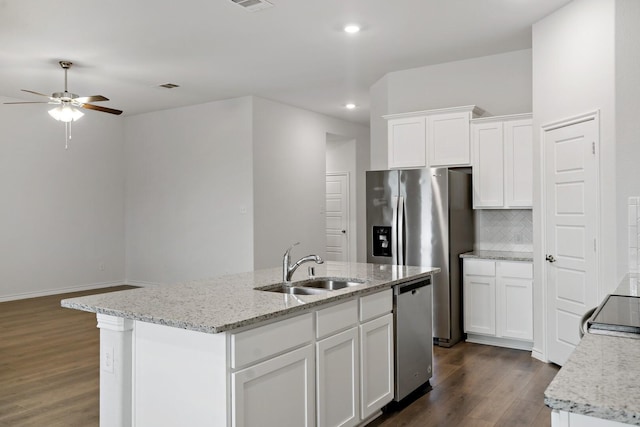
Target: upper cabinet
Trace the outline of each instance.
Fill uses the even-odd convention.
[[[533,143],[531,114],[519,114],[515,115],[476,119],[471,121],[471,135],[473,155],[473,204],[475,209],[499,209],[532,208],[533,168]]]
[[[383,117],[388,120],[388,165],[389,169],[434,166],[471,166],[471,151],[469,123],[472,118],[481,116],[484,111],[474,106],[465,106],[452,108],[388,115]]]

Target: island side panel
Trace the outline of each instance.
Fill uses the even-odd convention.
[[[132,381],[132,337],[133,321],[103,314],[97,314],[98,327],[100,331],[100,427],[130,427],[132,420],[132,391],[131,387]]]
[[[228,414],[227,348],[228,342],[227,333],[210,334],[137,321],[134,328],[133,377],[133,418],[135,427],[151,427],[181,425],[216,426],[228,426],[230,422]]]

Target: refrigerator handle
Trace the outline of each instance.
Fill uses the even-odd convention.
[[[398,263],[397,230],[398,230],[398,197],[393,195],[392,204],[392,228],[391,232],[392,262],[393,265],[397,265]]]
[[[405,265],[404,256],[404,201],[404,197],[400,196],[398,202],[398,206],[397,239],[398,243],[397,247],[398,253],[398,265]]]

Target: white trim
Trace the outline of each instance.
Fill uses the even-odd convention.
[[[472,343],[487,345],[502,347],[528,351],[532,350],[533,343],[530,341],[525,341],[513,339],[505,338],[501,338],[477,334],[467,333],[467,337],[465,341]]]
[[[532,348],[532,352],[531,356],[536,359],[541,361],[545,363],[549,363],[549,361],[550,360],[546,359],[544,352],[535,348]]]
[[[534,118],[532,113],[522,113],[520,114],[512,114],[508,115],[494,116],[474,118],[469,121],[472,123],[479,123],[499,121],[506,121],[517,120],[530,119]]]
[[[104,282],[82,285],[60,288],[14,294],[0,296],[0,302],[5,302],[9,301],[33,298],[61,294],[77,292],[81,291],[120,286],[124,284],[123,281],[113,281],[109,282]]]
[[[592,120],[597,120],[599,123],[599,110],[594,110],[596,111],[589,112],[563,119],[543,125],[541,125],[541,131],[545,132],[568,126]],[[543,133],[540,134],[543,135]]]
[[[545,136],[547,132],[564,127],[589,121],[595,120],[597,125],[596,157],[595,167],[596,183],[596,228],[595,233],[597,242],[596,263],[596,274],[599,284],[602,283],[602,253],[601,249],[602,243],[600,221],[600,208],[601,204],[600,177],[600,109],[548,123],[540,126],[540,137],[541,185],[540,198],[541,246],[538,252],[542,270],[541,278],[542,308],[542,332],[543,350],[532,352],[532,356],[542,361],[549,362],[548,355],[548,343],[547,324],[548,308],[547,303],[548,285],[547,280],[548,274],[547,270],[548,264],[545,260],[547,242],[546,199],[545,192],[546,184],[545,165],[546,151]]]
[[[134,280],[126,279],[123,284],[140,287],[152,287],[164,285],[163,283],[155,282],[151,282]]]
[[[487,115],[486,111],[474,105],[466,105],[468,106],[463,106],[428,110],[409,112],[384,115],[381,117],[384,119],[406,118],[411,117],[428,115],[448,113],[463,112],[468,112],[472,113],[472,117],[481,117]]]

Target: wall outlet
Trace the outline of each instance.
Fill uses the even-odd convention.
[[[101,354],[102,354],[101,368],[103,372],[114,373],[114,348],[111,346],[102,346]]]

